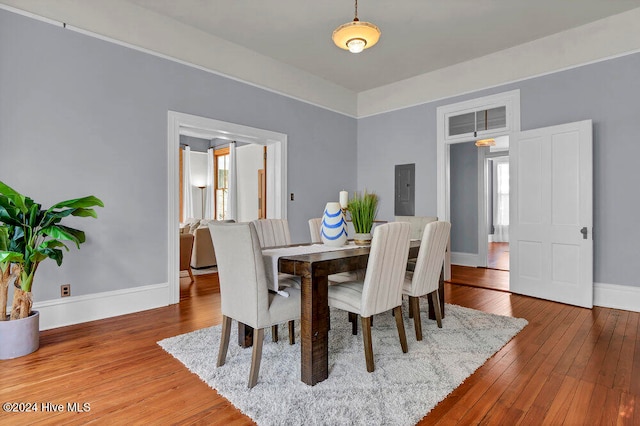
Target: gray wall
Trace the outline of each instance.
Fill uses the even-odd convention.
[[[326,201],[337,201],[340,189],[355,190],[356,172],[356,120],[249,85],[5,11],[0,11],[0,179],[45,205],[93,193],[106,203],[97,220],[72,218],[68,224],[86,230],[88,240],[79,251],[72,247],[60,269],[52,262],[43,263],[34,283],[35,301],[58,298],[60,284],[71,283],[73,296],[167,282],[167,111],[171,110],[288,134],[288,190],[295,193],[295,202],[288,201],[288,215],[293,241],[310,240],[307,219],[321,216]]]
[[[358,150],[358,188],[376,192],[380,197],[378,218],[382,220],[394,220],[394,199],[395,165],[402,164],[415,163],[415,216],[435,216],[437,212],[436,197],[436,115],[435,106],[430,104],[359,119],[357,140]]]
[[[452,144],[450,148],[450,220],[452,225],[451,236],[451,251],[463,253],[478,253],[478,172],[477,161],[478,149],[473,142]]]
[[[358,120],[358,187],[367,187],[380,193],[383,200],[393,196],[392,178],[393,164],[404,162],[409,158],[416,163],[416,215],[436,214],[436,107],[514,89],[521,89],[521,129],[525,130],[587,119],[593,119],[594,169],[594,280],[601,283],[640,286],[640,264],[637,260],[640,240],[640,227],[636,226],[640,209],[640,168],[637,163],[640,158],[640,121],[638,113],[640,98],[640,53],[626,56],[540,77]],[[383,203],[380,214],[389,219],[392,203]]]

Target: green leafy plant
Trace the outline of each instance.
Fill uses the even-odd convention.
[[[370,233],[378,210],[378,196],[374,193],[369,193],[365,190],[361,195],[357,192],[355,192],[353,198],[350,199],[347,206],[356,233]]]
[[[71,242],[79,248],[81,243],[85,242],[85,235],[83,231],[61,225],[61,221],[67,216],[90,217],[98,218],[93,206],[105,207],[103,202],[94,196],[89,196],[60,202],[47,209],[0,181],[0,320],[7,320],[6,310],[9,284],[13,277],[15,287],[10,320],[28,317],[31,313],[32,301],[32,287],[35,273],[40,263],[47,258],[54,260],[60,267],[63,259],[63,249],[68,250],[65,242]]]

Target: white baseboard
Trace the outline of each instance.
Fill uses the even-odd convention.
[[[40,311],[40,329],[44,330],[91,321],[133,313],[169,305],[169,289],[167,283],[158,284],[100,293],[83,296],[77,296],[35,303],[33,309]],[[631,311],[640,312],[640,287],[600,283],[594,283],[594,297],[593,304],[597,306]],[[452,253],[452,264],[475,267],[477,255],[466,253]]]
[[[478,254],[474,253],[452,252],[451,255],[451,264],[454,265],[474,267],[477,267],[479,263],[478,260]]]
[[[617,309],[638,312],[640,312],[640,287],[633,286],[599,283],[594,283],[593,305],[597,306]]]
[[[32,309],[40,311],[40,330],[44,330],[117,316],[167,306],[169,299],[169,288],[168,283],[157,284],[81,296],[74,296],[35,303]]]

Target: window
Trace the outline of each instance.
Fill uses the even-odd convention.
[[[229,174],[229,148],[227,148],[214,150],[215,180],[215,220],[225,220],[228,213],[228,190],[229,182],[228,178]]]
[[[494,161],[494,225],[495,229],[493,242],[509,242],[509,166],[508,157],[504,158],[499,158]]]
[[[450,137],[465,135],[476,137],[482,135],[484,132],[499,129],[506,129],[507,125],[506,106],[492,107],[494,108],[480,109],[471,112],[467,112],[460,114],[450,115],[447,117],[448,131],[447,136]]]

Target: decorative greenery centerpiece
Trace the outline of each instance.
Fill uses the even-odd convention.
[[[361,195],[357,192],[355,192],[353,198],[350,199],[347,206],[347,210],[349,211],[356,235],[354,238],[356,244],[367,244],[366,241],[371,239],[370,233],[378,210],[378,196],[374,193],[370,193],[365,190]],[[363,235],[357,235],[360,234],[369,234],[369,236]]]
[[[59,267],[63,259],[63,248],[69,251],[64,242],[74,243],[78,248],[85,240],[85,232],[59,224],[66,216],[97,217],[94,206],[104,207],[103,202],[94,196],[90,196],[60,202],[47,209],[0,181],[0,321],[21,319],[30,316],[32,305],[32,286],[35,273],[40,263],[47,258],[54,259]],[[8,319],[6,311],[9,283],[14,278],[15,289],[10,317]]]

